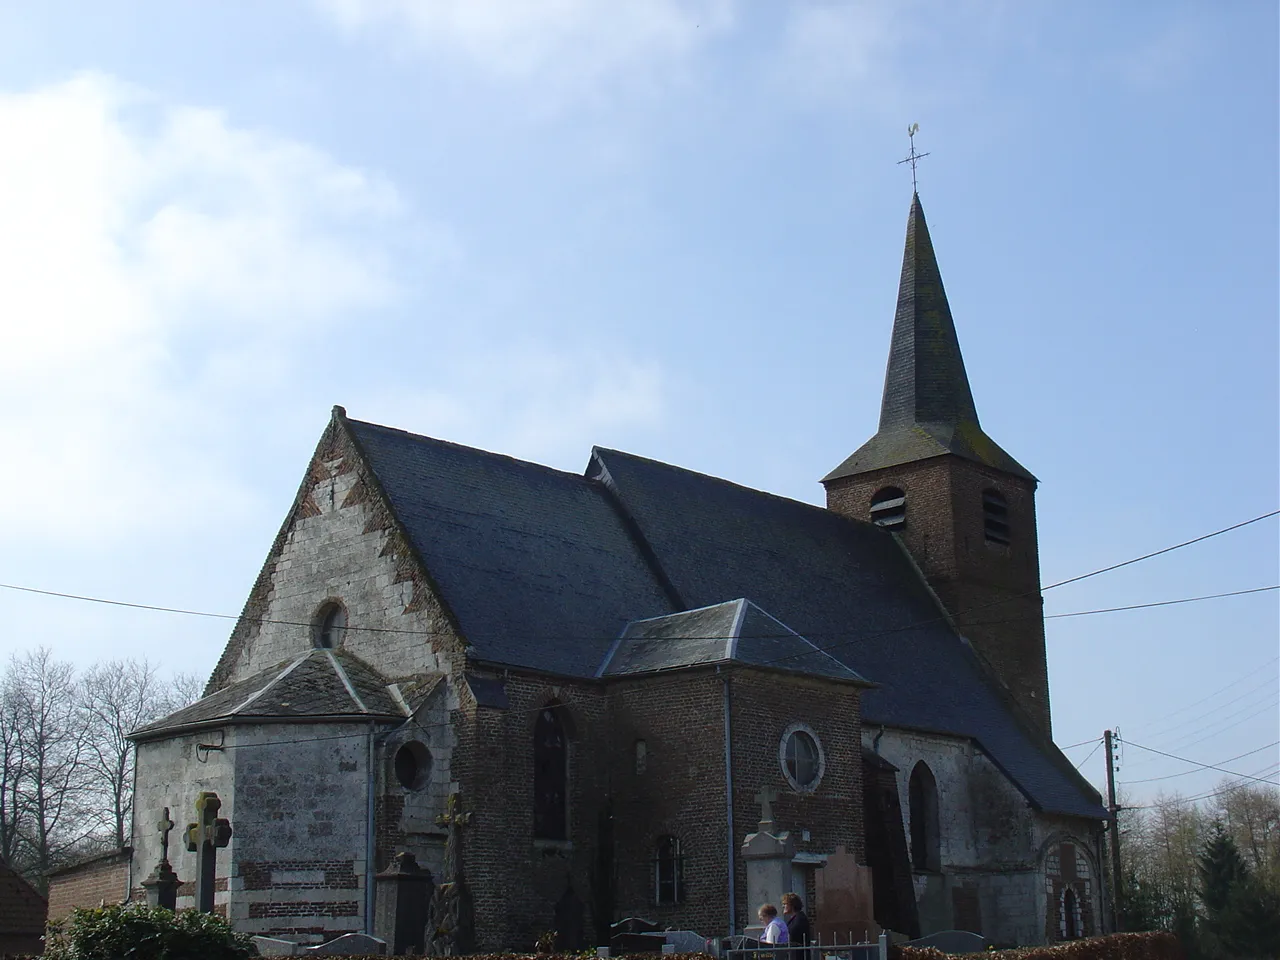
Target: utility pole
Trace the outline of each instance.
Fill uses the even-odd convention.
[[[1112,817],[1109,829],[1111,854],[1113,902],[1113,911],[1117,932],[1121,928],[1120,905],[1121,875],[1118,814],[1121,808],[1116,802],[1115,781],[1115,769],[1113,745],[1113,732],[1109,729],[1104,732],[1107,774],[1108,810]]]

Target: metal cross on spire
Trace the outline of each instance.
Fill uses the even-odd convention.
[[[917,180],[916,169],[918,160],[930,155],[928,152],[920,154],[915,151],[914,144],[914,136],[918,131],[919,127],[918,123],[912,123],[908,129],[908,133],[911,145],[910,153],[908,157],[898,161],[899,165],[903,163],[910,163],[911,167],[913,186],[913,193],[918,192],[917,187]]]

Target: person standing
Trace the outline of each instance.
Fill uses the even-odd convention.
[[[775,946],[788,944],[789,940],[788,928],[784,922],[778,918],[778,910],[773,904],[765,903],[759,908],[758,915],[760,922],[765,926],[761,936],[761,943]]]
[[[788,943],[793,947],[806,947],[810,944],[811,936],[810,922],[804,911],[802,899],[795,892],[790,892],[783,895],[781,899],[783,911],[782,916],[788,931]],[[804,950],[795,950],[792,955],[797,960],[804,960]]]

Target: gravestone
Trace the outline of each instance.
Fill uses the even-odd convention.
[[[213,913],[216,876],[216,850],[228,846],[232,833],[231,825],[227,819],[216,817],[222,803],[215,792],[201,791],[196,800],[198,821],[188,825],[185,836],[188,851],[197,853],[196,907],[200,912]]]
[[[429,871],[419,866],[413,853],[401,852],[394,857],[388,868],[376,875],[376,893],[374,933],[389,943],[391,954],[423,953],[425,946],[425,928],[434,880]]]
[[[756,832],[746,836],[740,852],[745,864],[750,919],[754,919],[757,908],[767,902],[779,907],[782,894],[790,890],[792,882],[792,863],[795,853],[795,845],[788,831],[776,832],[773,820],[772,803],[778,798],[777,790],[765,786],[754,798],[761,804],[762,814]],[[762,926],[751,924],[744,928],[746,933],[757,938],[763,930]]]
[[[824,867],[815,872],[816,897],[815,931],[822,943],[839,942],[866,942],[874,939],[880,932],[874,918],[874,904],[873,881],[870,868],[859,864],[853,854],[847,852],[844,846],[837,846],[835,852],[828,857]]]
[[[386,941],[360,933],[349,933],[322,944],[306,948],[306,954],[313,955],[358,956],[386,954]]]
[[[474,926],[471,898],[462,872],[461,829],[470,822],[471,812],[463,812],[459,792],[449,795],[446,813],[437,818],[437,822],[448,829],[445,853],[445,881],[436,888],[432,898],[425,940],[429,953],[434,956],[459,956],[471,952],[474,942]]]
[[[250,938],[259,956],[294,956],[302,953],[303,949],[300,944],[282,939],[260,936],[254,936]]]
[[[165,807],[157,828],[161,835],[161,857],[151,874],[141,883],[145,890],[147,903],[151,906],[157,906],[176,911],[176,901],[179,879],[168,860],[169,833],[175,826],[169,815],[169,808]]]

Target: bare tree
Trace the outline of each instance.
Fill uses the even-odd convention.
[[[88,790],[81,762],[88,738],[87,723],[77,701],[75,672],[71,665],[55,660],[47,648],[11,658],[3,689],[22,775],[17,779],[17,810],[19,817],[16,855],[40,878],[59,861],[62,855],[93,832],[94,823],[85,817]]]
[[[156,667],[144,659],[140,660],[109,660],[86,671],[79,686],[80,705],[90,733],[83,754],[89,789],[99,797],[100,821],[109,842],[117,848],[128,843],[133,799],[134,748],[127,735],[139,727],[180,707],[190,683],[181,674],[175,683],[166,684],[158,676]]]
[[[19,740],[18,698],[14,696],[7,676],[0,678],[0,860],[11,865],[15,864],[19,858],[21,832],[25,822],[26,807],[23,791],[25,776],[25,763]]]

